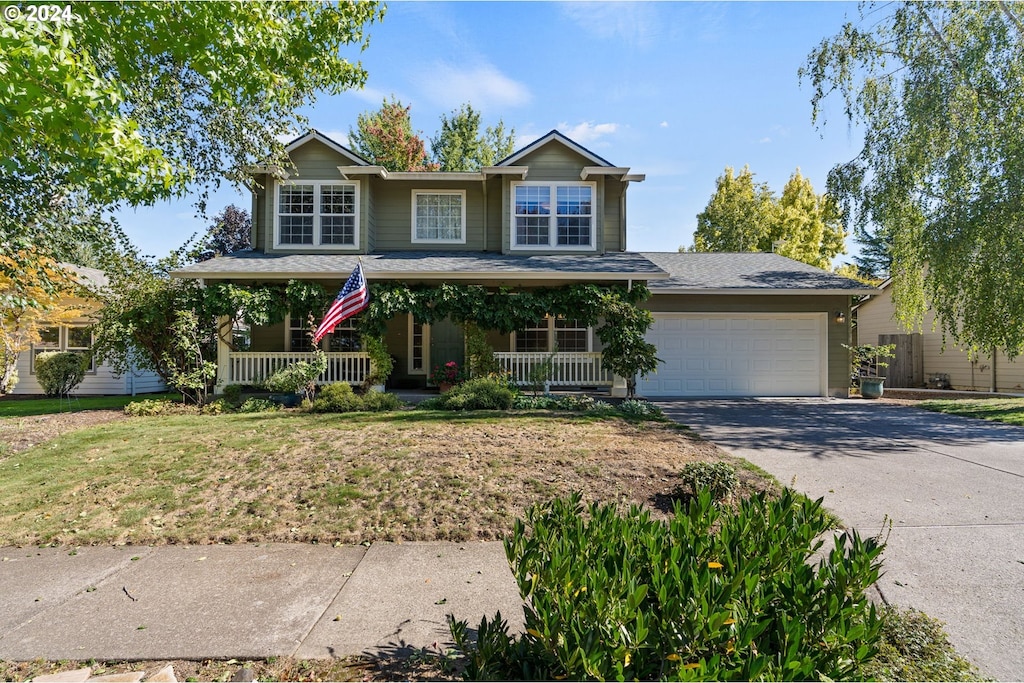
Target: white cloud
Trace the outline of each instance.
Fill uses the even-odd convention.
[[[613,123],[608,123],[594,124],[590,122],[583,122],[571,127],[565,122],[561,122],[558,126],[559,130],[568,137],[581,144],[586,144],[594,141],[605,135],[614,134],[619,127],[619,124]]]
[[[320,132],[334,141],[344,146],[349,146],[348,132],[340,130],[321,130]]]
[[[382,90],[370,87],[364,87],[357,90],[353,89],[346,91],[354,96],[371,104],[379,105],[390,96]]]
[[[759,140],[759,144],[767,144],[772,142],[772,138],[770,137],[764,137]]]
[[[663,27],[657,16],[655,6],[649,3],[617,2],[568,2],[561,5],[562,13],[586,31],[600,39],[619,42],[634,46],[647,46]]]
[[[504,74],[491,64],[480,63],[465,67],[449,63],[439,62],[421,68],[414,78],[424,97],[440,107],[453,109],[468,101],[478,110],[497,112],[515,106],[524,105],[532,101],[532,95],[526,85]]]
[[[669,127],[669,123],[667,121],[663,121],[658,125],[662,128],[667,128]]]

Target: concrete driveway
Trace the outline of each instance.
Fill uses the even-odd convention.
[[[812,498],[820,497],[846,524],[872,536],[892,520],[880,588],[887,603],[914,607],[944,621],[955,646],[987,675],[1003,681],[1024,680],[1024,523],[1024,428],[946,416],[910,407],[856,399],[765,399],[761,400],[657,401],[666,414],[727,450],[754,463]]]

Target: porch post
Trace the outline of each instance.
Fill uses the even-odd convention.
[[[222,394],[224,386],[230,382],[230,371],[229,362],[230,344],[224,339],[225,329],[227,334],[231,336],[232,332],[230,319],[226,316],[219,316],[217,323],[217,372],[216,383],[214,389],[214,395]]]
[[[627,384],[625,379],[617,374],[613,374],[613,384],[610,390],[610,396],[619,398],[626,397],[627,393]]]

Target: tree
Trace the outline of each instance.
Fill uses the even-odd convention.
[[[514,149],[516,131],[512,129],[506,134],[503,120],[499,120],[496,126],[487,128],[481,133],[481,113],[466,102],[460,109],[452,111],[451,116],[441,115],[441,128],[437,136],[431,139],[431,150],[433,158],[441,171],[475,171],[487,166],[492,166],[499,160],[510,155]]]
[[[797,169],[786,184],[777,205],[778,210],[774,213],[775,221],[769,231],[769,245],[775,245],[774,252],[823,269],[830,269],[833,258],[838,254],[845,252],[844,242],[846,236],[837,206],[832,198],[826,194],[820,195],[816,194],[809,180]]]
[[[776,197],[767,184],[755,182],[753,173],[745,166],[738,175],[729,166],[717,180],[715,192],[704,211],[698,215],[698,228],[694,235],[694,252],[774,252],[822,268],[828,268],[836,254],[844,252],[845,233],[836,204],[829,196],[816,194],[809,180],[797,169],[787,183],[780,198]]]
[[[753,174],[746,165],[737,176],[732,167],[726,167],[725,172],[716,180],[716,190],[704,211],[697,216],[698,227],[694,235],[694,252],[735,252],[766,251],[762,246],[768,238],[769,227],[774,221],[774,198],[767,184],[755,183]]]
[[[252,222],[249,213],[232,204],[226,207],[214,217],[213,222],[209,227],[198,258],[203,261],[208,260],[216,256],[229,254],[239,251],[251,249],[251,240]]]
[[[1013,358],[1024,350],[1024,280],[1020,275],[1024,254],[1024,63],[1024,19],[1011,2],[984,3],[915,3],[863,7],[859,24],[849,23],[811,52],[799,75],[813,84],[812,119],[823,123],[824,101],[834,92],[842,100],[845,118],[864,129],[864,143],[856,157],[833,168],[828,188],[836,195],[845,214],[859,231],[869,229],[891,244],[893,298],[898,318],[910,328],[919,325],[928,306],[933,308],[941,328],[962,346],[989,351],[996,346]]]
[[[75,301],[71,298],[77,291],[77,285],[71,273],[37,251],[28,250],[15,254],[0,254],[0,395],[8,393],[17,385],[17,361],[20,353],[30,350],[32,344],[40,341],[40,330],[44,327],[58,325],[83,315],[90,308],[84,300]]]
[[[341,55],[346,46],[366,47],[365,26],[384,16],[376,2],[317,4],[295,1],[272,3],[73,3],[61,20],[30,21],[26,11],[0,25],[0,243],[5,253],[15,255],[14,270],[32,266],[16,259],[30,247],[52,256],[67,244],[83,241],[95,244],[113,241],[105,210],[122,205],[143,205],[198,189],[203,210],[206,194],[224,178],[236,184],[244,180],[248,167],[259,162],[284,163],[286,156],[278,137],[305,126],[305,119],[296,112],[322,92],[333,93],[364,84],[367,72]],[[58,283],[41,283],[50,294]]]
[[[392,96],[391,101],[384,100],[379,110],[372,112],[365,112],[357,116],[357,130],[349,130],[349,141],[353,149],[374,164],[395,172],[438,170],[438,165],[429,161],[423,140],[413,131],[410,116],[410,106],[405,106]]]

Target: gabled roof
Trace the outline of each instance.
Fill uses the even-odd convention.
[[[367,165],[371,165],[369,161],[357,153],[315,129],[310,129],[309,131],[293,140],[286,145],[285,151],[289,153],[313,140],[318,141],[345,156],[353,160],[354,164],[360,166]]]
[[[457,252],[403,251],[362,255],[312,254],[267,254],[260,252],[240,252],[193,264],[172,272],[173,277],[227,279],[346,278],[361,259],[367,280],[396,279],[433,280],[587,280],[612,281],[649,280],[666,277],[665,272],[638,253],[618,252],[602,254],[514,255],[491,252]]]
[[[654,294],[814,294],[865,295],[879,292],[861,283],[773,253],[704,253],[682,252],[641,252],[642,255],[670,274],[668,279],[649,282],[649,287]]]
[[[59,266],[75,274],[76,281],[79,285],[96,289],[101,289],[109,285],[109,280],[104,271],[98,269],[85,267],[63,262]]]
[[[506,166],[513,165],[524,156],[539,148],[552,142],[558,142],[591,161],[597,166],[613,167],[611,163],[593,152],[580,145],[555,129],[540,138],[518,150],[496,164],[496,166]]]

